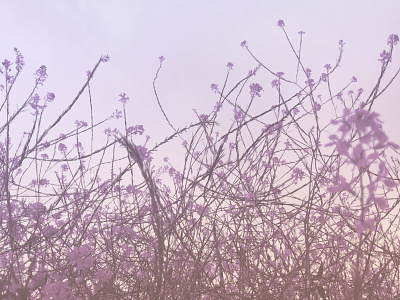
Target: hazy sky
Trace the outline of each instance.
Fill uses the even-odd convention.
[[[157,141],[172,133],[158,108],[152,88],[152,82],[159,63],[158,58],[162,54],[166,59],[157,82],[159,97],[174,126],[181,127],[196,120],[193,109],[200,113],[210,113],[217,99],[210,89],[212,83],[223,84],[226,73],[226,64],[231,60],[235,65],[232,75],[231,86],[257,64],[239,44],[246,39],[250,48],[264,64],[276,71],[294,74],[296,62],[281,29],[276,25],[279,18],[286,22],[286,29],[293,42],[298,45],[298,31],[305,31],[302,56],[306,66],[310,67],[317,78],[327,63],[334,65],[338,52],[337,43],[341,38],[346,42],[344,56],[334,88],[339,89],[354,75],[358,78],[357,88],[362,86],[367,94],[378,77],[380,68],[379,53],[386,48],[387,36],[392,33],[400,34],[400,1],[339,0],[331,1],[270,1],[221,1],[217,0],[187,1],[132,1],[107,0],[9,1],[1,0],[0,30],[1,34],[0,59],[14,60],[13,48],[17,47],[25,57],[26,65],[11,100],[16,104],[21,104],[33,86],[33,73],[42,64],[47,66],[49,78],[38,94],[45,95],[48,91],[56,93],[56,100],[48,107],[49,119],[53,118],[69,104],[85,82],[87,70],[92,69],[102,54],[108,54],[111,61],[100,66],[91,85],[94,104],[95,120],[99,121],[121,107],[118,95],[124,92],[131,98],[126,108],[129,115],[128,125],[143,124],[147,133]],[[392,139],[399,143],[400,77],[375,107],[385,122],[384,127]],[[70,123],[63,125],[72,128],[76,119],[89,121],[87,93],[72,114]],[[400,66],[399,45],[395,49],[391,72],[393,75]],[[271,77],[265,78],[260,77],[256,79],[266,90],[270,90]],[[272,104],[266,96],[258,101],[266,101],[269,108]]]

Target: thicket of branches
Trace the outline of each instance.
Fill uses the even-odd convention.
[[[16,62],[4,60],[0,71],[3,75],[0,134],[0,299],[398,299],[400,295],[399,191],[398,186],[400,167],[398,146],[388,140],[373,106],[398,74],[388,80],[385,76],[398,35],[389,35],[388,48],[380,54],[381,73],[369,94],[352,90],[358,80],[354,77],[340,90],[331,89],[331,80],[342,59],[344,43],[339,41],[337,60],[333,66],[326,64],[324,73],[315,77],[300,59],[303,32],[299,32],[300,39],[299,50],[291,43],[281,19],[277,24],[283,31],[298,62],[293,77],[271,70],[256,58],[244,40],[241,45],[256,60],[257,66],[230,89],[226,88],[234,65],[228,62],[226,79],[221,89],[216,83],[211,86],[216,103],[212,113],[198,115],[197,121],[180,130],[173,126],[164,111],[153,81],[156,99],[174,133],[153,147],[136,142],[145,129],[140,125],[129,126],[125,111],[128,95],[121,93],[122,110],[116,112],[108,119],[94,124],[92,111],[90,120],[77,122],[69,132],[60,131],[60,123],[87,91],[90,104],[96,105],[96,99],[91,98],[90,83],[99,65],[109,59],[103,56],[89,74],[87,81],[69,106],[46,129],[41,126],[47,107],[57,100],[52,92],[42,96],[36,93],[47,77],[45,65],[36,70],[34,88],[23,104],[16,108],[11,102],[13,86],[24,66],[24,58],[16,48]],[[181,167],[172,165],[166,156],[163,165],[156,166],[152,157],[163,153],[163,147],[171,142],[185,149]],[[251,109],[265,91],[259,83],[273,77],[274,105],[263,110]],[[108,138],[104,147],[94,148],[94,136],[112,118],[122,121],[122,129],[104,130]],[[32,115],[33,122],[20,139],[13,139],[14,120]],[[231,124],[221,117],[222,111],[231,113]],[[160,57],[157,79],[164,58]]]

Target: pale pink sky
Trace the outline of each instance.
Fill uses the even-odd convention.
[[[95,111],[95,120],[100,121],[120,106],[118,94],[125,92],[131,99],[127,106],[129,116],[128,125],[143,124],[148,134],[158,141],[172,133],[158,108],[152,89],[152,81],[158,66],[158,58],[161,54],[166,58],[158,80],[158,91],[165,110],[175,127],[182,127],[196,120],[193,109],[200,113],[211,112],[217,98],[210,90],[211,83],[223,84],[228,60],[235,64],[231,85],[257,65],[240,45],[241,40],[247,40],[249,47],[264,64],[275,70],[294,75],[296,63],[281,29],[276,26],[278,18],[285,21],[287,31],[297,46],[299,30],[305,31],[302,56],[306,66],[310,67],[317,78],[327,63],[334,64],[338,53],[336,44],[340,38],[346,42],[342,66],[338,71],[336,89],[342,87],[354,74],[358,79],[357,86],[369,92],[378,76],[380,68],[379,53],[386,48],[387,36],[392,33],[400,34],[400,1],[339,0],[333,1],[210,1],[140,1],[68,0],[60,1],[34,1],[2,1],[0,23],[0,59],[14,60],[13,48],[17,47],[25,57],[26,65],[11,100],[16,104],[21,104],[33,85],[33,73],[42,64],[47,65],[49,78],[39,92],[43,96],[48,91],[56,93],[56,100],[48,108],[51,118],[64,109],[74,97],[85,81],[87,71],[93,67],[101,55],[108,54],[111,61],[100,66],[91,85]],[[388,92],[375,107],[385,121],[384,128],[393,140],[399,142],[400,77]],[[84,96],[80,108],[74,110],[69,123],[65,123],[68,128],[73,128],[73,123],[76,119],[89,121],[87,95]],[[400,66],[399,44],[395,49],[391,72],[392,75]],[[257,81],[268,91],[272,77],[258,77]],[[258,101],[269,101],[267,95]]]

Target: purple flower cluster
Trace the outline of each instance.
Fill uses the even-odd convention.
[[[44,83],[48,75],[46,66],[42,65],[39,69],[37,69],[35,73],[34,72],[36,84],[41,85]]]
[[[399,41],[399,36],[396,34],[393,34],[389,35],[387,43],[389,45],[396,45]]]
[[[144,131],[143,125],[138,125],[134,126],[131,126],[127,129],[127,133],[130,134],[132,134],[137,135],[137,134],[141,135],[145,132]]]
[[[211,84],[211,90],[214,91],[215,94],[218,90],[218,84]]]
[[[235,118],[236,122],[241,123],[245,120],[245,114],[241,108],[236,108],[235,106],[234,113],[234,120]]]
[[[81,121],[77,120],[76,119],[75,124],[77,128],[86,127],[88,126],[87,122],[86,122],[82,120]]]
[[[36,93],[35,95],[31,97],[31,101],[29,103],[32,109],[33,108],[35,111],[36,112],[32,115],[38,115],[45,107],[46,109],[46,105],[39,105],[40,98],[38,94]]]
[[[277,25],[279,27],[283,28],[285,25],[284,21],[282,20],[278,20]]]
[[[377,60],[379,61],[383,64],[384,64],[388,63],[392,61],[392,58],[391,53],[385,50],[382,50],[384,51],[380,53],[380,56],[381,58]]]
[[[124,104],[125,104],[129,101],[129,97],[125,94],[127,93],[122,93],[118,95],[120,96],[120,97],[119,101],[123,103]]]
[[[24,64],[25,66],[24,57],[17,48],[14,48],[14,50],[16,54],[16,62],[15,60],[16,65],[16,69],[18,72],[22,71]]]
[[[251,84],[250,85],[250,93],[251,97],[255,97],[257,95],[259,97],[261,97],[260,92],[264,89],[257,83],[253,83]]]
[[[104,55],[101,59],[101,61],[105,63],[106,62],[108,62],[110,58],[109,57],[107,54],[105,57]]]

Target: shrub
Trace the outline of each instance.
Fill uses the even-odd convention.
[[[0,107],[3,123],[0,128],[1,191],[0,212],[0,289],[2,299],[316,299],[395,299],[399,298],[398,221],[399,192],[397,187],[400,167],[396,145],[387,139],[377,113],[371,110],[375,102],[388,87],[380,88],[399,36],[391,35],[388,41],[389,48],[380,54],[381,73],[370,95],[365,97],[361,88],[353,92],[357,79],[352,76],[344,88],[337,90],[330,88],[333,75],[342,60],[344,41],[339,41],[339,55],[334,67],[326,63],[324,73],[315,77],[300,59],[301,50],[296,51],[285,30],[285,23],[280,19],[278,25],[284,33],[299,63],[293,75],[271,70],[258,60],[245,40],[240,45],[257,61],[257,66],[232,87],[228,88],[229,76],[234,70],[233,62],[228,63],[225,83],[210,85],[217,104],[210,113],[199,115],[197,121],[182,129],[176,129],[166,115],[154,87],[157,102],[174,134],[152,147],[139,141],[145,130],[142,125],[129,125],[125,108],[130,98],[123,92],[119,96],[122,107],[105,120],[94,124],[92,111],[90,122],[78,120],[70,131],[57,132],[60,123],[87,90],[100,63],[108,61],[108,56],[101,57],[76,97],[49,127],[41,128],[45,110],[57,99],[51,91],[43,97],[37,91],[47,77],[46,67],[42,66],[35,72],[35,86],[21,107],[12,111],[11,101],[12,89],[24,65],[24,56],[16,49],[15,71],[10,61],[4,60],[0,70],[6,80],[2,86],[4,100]],[[185,151],[181,166],[172,165],[167,156],[158,168],[154,158],[168,143],[178,147],[180,140]],[[13,122],[28,112],[33,116],[33,122],[18,142],[13,141]],[[93,150],[95,133],[112,118],[123,121],[123,129],[105,128],[106,144]],[[276,99],[270,108],[258,104],[268,97]],[[271,81],[271,88],[256,80],[260,74]],[[226,121],[222,113],[230,114],[231,124],[224,128]],[[160,57],[155,83],[165,57]],[[304,32],[300,32],[300,50]]]

